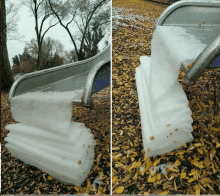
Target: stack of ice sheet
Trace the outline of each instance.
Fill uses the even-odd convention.
[[[29,93],[14,97],[11,101],[11,109],[14,119],[20,123],[8,125],[6,128],[9,132],[5,140],[8,142],[6,146],[11,154],[21,160],[31,165],[38,167],[60,181],[66,183],[78,185],[81,185],[87,176],[92,166],[94,155],[94,148],[95,142],[90,129],[86,128],[83,123],[71,122],[72,110],[72,99],[82,92],[80,90],[70,92],[37,92]]]
[[[142,130],[142,135],[145,151],[147,156],[154,156],[169,152],[177,148],[183,144],[192,141],[193,137],[191,133],[193,129],[191,125],[193,121],[191,116],[192,112],[188,106],[188,101],[183,89],[177,80],[181,64],[179,60],[173,58],[175,52],[180,52],[179,56],[185,56],[188,54],[182,54],[180,49],[185,47],[183,41],[182,45],[178,42],[178,38],[172,32],[168,35],[172,37],[173,42],[169,44],[172,49],[172,44],[176,44],[178,49],[176,51],[166,50],[162,47],[164,43],[160,35],[165,33],[158,28],[156,28],[152,42],[152,54],[151,58],[145,56],[140,58],[141,65],[136,70],[136,82],[137,86],[141,120]]]

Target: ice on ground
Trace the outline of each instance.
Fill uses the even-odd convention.
[[[97,185],[96,184],[102,185],[101,184],[103,183],[99,180],[103,177],[101,176],[97,176],[93,182],[93,187],[94,185],[97,189]]]
[[[16,124],[7,125],[6,129],[10,131],[5,139],[7,142],[6,146],[11,154],[26,163],[37,167],[46,172],[61,182],[69,184],[81,185],[90,172],[95,154],[94,149],[95,144],[94,137],[90,129],[86,128],[84,123],[75,122],[71,122],[72,110],[72,100],[80,92],[76,91],[71,92],[37,92],[29,93],[14,97],[11,100],[11,107],[12,114],[15,120],[21,122]]]
[[[132,9],[128,9],[122,8],[113,7],[112,12],[112,29],[114,30],[118,28],[120,26],[128,26],[128,24],[124,22],[125,20],[130,21],[135,21],[133,22],[142,21],[148,20],[156,22],[155,21],[155,19],[151,19],[147,17],[139,15],[131,14]],[[135,27],[137,26],[132,26]]]
[[[152,173],[154,170],[154,168],[156,172],[160,170],[159,169],[161,170],[161,174],[166,174],[166,170],[168,167],[173,168],[176,166],[169,164],[161,164],[155,167],[151,167],[150,170]]]

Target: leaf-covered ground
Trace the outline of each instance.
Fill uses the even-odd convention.
[[[112,34],[113,38],[112,65],[113,69],[112,94],[112,116],[113,120],[112,125],[112,158],[113,166],[112,171],[113,175],[112,178],[113,194],[220,194],[220,69],[208,70],[203,74],[195,85],[188,85],[183,78],[184,74],[180,69],[179,80],[188,98],[190,107],[193,113],[193,131],[194,141],[186,144],[178,149],[160,156],[149,158],[145,156],[142,140],[141,125],[137,93],[135,79],[135,68],[140,64],[139,60],[140,56],[151,56],[151,42],[155,20],[161,14],[165,7],[148,1],[140,0],[113,0],[113,14],[115,9],[124,8],[121,14],[125,15],[121,18],[113,16],[114,29]],[[176,166],[166,170],[166,175],[159,172],[150,171],[151,167],[157,166],[164,163]],[[129,19],[128,14],[139,15],[135,21]],[[149,17],[149,20],[143,20],[143,16]]]
[[[95,157],[93,165],[88,177],[86,179],[82,186],[66,185],[57,181],[43,171],[35,167],[28,165],[17,159],[11,156],[6,147],[4,139],[6,136],[8,131],[5,130],[5,126],[9,124],[16,123],[13,118],[10,109],[10,104],[7,103],[8,96],[8,92],[1,92],[1,128],[2,162],[1,169],[2,167],[2,181],[1,188],[2,194],[74,194],[110,194],[110,87],[108,87],[93,96],[94,109],[90,110],[87,108],[77,106],[73,106],[73,116],[72,121],[75,121],[85,123],[86,127],[90,128],[96,141],[95,152]]]

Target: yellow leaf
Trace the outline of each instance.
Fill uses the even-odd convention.
[[[131,175],[132,174],[128,175],[121,181],[123,182],[127,182],[129,179],[130,181]]]
[[[123,193],[124,189],[125,188],[121,186],[116,189],[116,193],[119,194]]]
[[[174,179],[174,189],[177,190],[176,181]]]
[[[219,128],[211,127],[211,130],[216,131],[220,131],[220,129]]]
[[[112,182],[113,184],[117,181],[118,177],[119,176],[115,176],[112,178]]]
[[[74,189],[78,192],[79,191],[79,187],[78,186],[74,186]]]
[[[168,191],[163,191],[159,193],[157,194],[159,195],[166,195],[170,192]]]
[[[43,176],[45,183],[46,181],[45,174],[43,172]]]
[[[194,188],[196,191],[196,195],[200,195],[200,187],[197,185],[195,185]]]
[[[186,178],[186,172],[182,172],[180,178]]]
[[[116,57],[118,59],[116,60],[122,61],[122,55],[120,55]]]
[[[208,183],[207,185],[210,189],[214,191],[214,190]]]
[[[186,143],[184,143],[182,144],[184,148],[188,148],[187,147]]]
[[[172,151],[173,152],[166,153],[166,155],[174,155],[176,153]]]
[[[100,186],[99,185],[98,192],[95,194],[100,195],[102,192],[103,188]]]
[[[195,143],[194,146],[197,147],[201,146],[203,144],[199,143]]]
[[[167,168],[171,171],[178,172],[180,172],[178,170],[168,166]]]
[[[112,147],[112,150],[120,150],[120,148],[118,147]]]
[[[200,138],[200,142],[204,145],[204,139],[202,138]]]
[[[124,165],[122,163],[118,162],[116,164],[115,162],[115,167],[120,168],[124,168]]]
[[[181,165],[181,162],[177,159],[175,162],[176,167],[177,166]]]
[[[196,180],[196,178],[191,178],[187,181],[190,183]]]
[[[145,170],[146,171],[148,171],[152,166],[153,162],[149,159],[147,162],[147,164]]]
[[[120,153],[114,156],[112,157],[115,159],[116,159],[122,156],[122,153]]]
[[[154,137],[152,136],[150,136],[150,140],[153,141],[154,139]]]
[[[155,180],[157,180],[157,176],[152,177],[154,178],[150,178],[146,181],[150,183],[157,181]]]
[[[200,162],[193,160],[192,159],[192,164],[201,169],[202,168],[206,167],[204,166],[202,161]]]
[[[205,108],[209,106],[205,105],[201,100],[200,103],[203,108]]]
[[[129,167],[129,171],[130,173],[132,169],[135,168],[140,167],[141,166],[141,162],[134,162],[130,168]]]
[[[196,175],[196,170],[192,171],[192,172],[188,174],[189,176],[194,175]]]
[[[203,184],[213,183],[213,181],[209,178],[204,178],[199,181]]]
[[[203,155],[203,150],[201,149],[197,149],[198,152]]]
[[[157,166],[160,162],[160,159],[158,159],[154,161],[153,166],[153,167]]]
[[[160,172],[157,176],[157,180],[160,181],[161,179],[161,174]]]
[[[138,172],[136,172],[135,177],[134,175],[133,180],[135,180],[136,181],[138,177]]]
[[[54,178],[52,176],[48,176],[48,180],[52,180]]]
[[[212,164],[212,168],[214,175],[217,171],[214,166],[214,164]]]

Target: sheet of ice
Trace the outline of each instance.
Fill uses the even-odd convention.
[[[72,99],[77,95],[78,91],[74,92],[36,92],[13,97],[11,101],[12,107],[12,114],[15,119],[21,123],[7,125],[6,129],[10,131],[5,139],[7,142],[6,146],[11,154],[24,162],[39,168],[45,171],[59,181],[70,184],[81,185],[87,176],[91,168],[95,154],[94,149],[95,142],[91,130],[85,127],[85,124],[77,122],[71,122],[72,110]]]
[[[160,33],[165,33],[156,27],[152,42],[152,57],[141,57],[140,60],[141,64],[136,70],[136,80],[141,120],[142,131],[142,135],[145,151],[147,156],[154,156],[169,152],[177,148],[183,144],[192,141],[193,137],[191,133],[193,129],[191,125],[193,121],[191,116],[192,112],[188,106],[188,100],[181,86],[177,80],[182,58],[186,57],[187,53],[179,54],[181,57],[177,59],[173,58],[172,52],[181,52],[180,49],[186,47],[185,45],[178,42],[178,38],[174,34],[170,34],[174,43],[170,43],[170,48],[179,44],[179,48],[173,48],[177,51],[169,50],[165,51],[163,47],[160,47],[164,44],[163,39],[164,37],[161,38]],[[192,51],[197,49],[192,47]],[[187,35],[185,39],[189,39]]]

